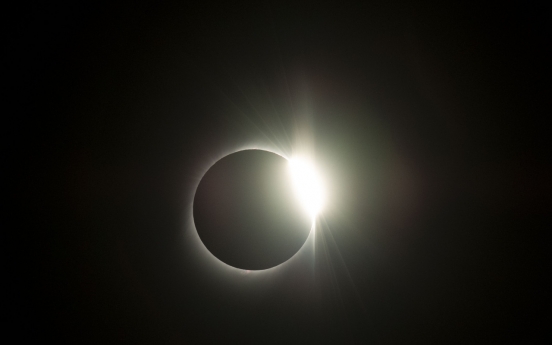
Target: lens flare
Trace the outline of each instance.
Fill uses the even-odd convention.
[[[307,160],[300,158],[291,158],[289,161],[289,166],[295,192],[300,202],[313,220],[322,208],[324,200],[324,193],[322,181],[319,175],[312,164]]]

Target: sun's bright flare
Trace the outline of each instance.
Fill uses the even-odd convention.
[[[321,210],[324,202],[324,191],[322,181],[319,175],[311,163],[306,160],[299,158],[289,159],[289,166],[295,191],[301,203],[313,220]]]

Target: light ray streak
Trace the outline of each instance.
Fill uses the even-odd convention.
[[[283,123],[280,115],[277,110],[275,106],[272,98],[268,89],[264,83],[263,82],[263,86],[265,90],[265,93],[273,109],[276,118],[278,122],[278,123],[281,127],[282,132],[285,136],[284,140],[286,140],[287,144],[287,148],[291,148],[293,143],[292,142],[290,137]]]
[[[240,91],[250,107],[256,114],[258,118],[259,118],[270,133],[273,138],[277,141],[281,148],[283,146],[279,139],[279,136],[274,134],[274,133],[271,127],[266,121],[265,119],[260,113],[257,109],[252,103],[249,98],[243,90],[237,85],[236,86],[239,91]]]
[[[358,289],[352,277],[339,248],[339,247],[336,242],[331,229],[327,223],[325,217],[322,217],[322,220],[326,226],[326,229],[328,229],[329,236],[333,242],[334,245],[340,260],[341,265],[346,273],[350,283],[353,288],[358,299],[361,307],[363,311],[366,311],[364,303],[358,291]]]
[[[247,119],[250,123],[252,125],[274,146],[272,147],[278,147],[281,151],[281,149],[254,121],[247,116],[244,111],[240,109],[236,103],[227,95],[222,91],[220,91],[225,97],[234,107],[240,114],[243,118]]]

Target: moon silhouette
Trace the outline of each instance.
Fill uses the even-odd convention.
[[[226,156],[219,160],[205,173],[198,186],[194,197],[193,210],[194,221],[199,237],[207,249],[217,258],[230,266],[247,270],[262,270],[276,266],[290,259],[304,244],[311,230],[312,224],[312,215],[307,213],[297,197],[287,159],[272,152],[261,150],[244,150]]]

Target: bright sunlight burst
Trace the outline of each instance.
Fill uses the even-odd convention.
[[[324,198],[324,192],[321,179],[312,164],[306,160],[298,158],[293,158],[289,160],[289,166],[292,177],[295,192],[301,203],[313,220],[322,209]]]

